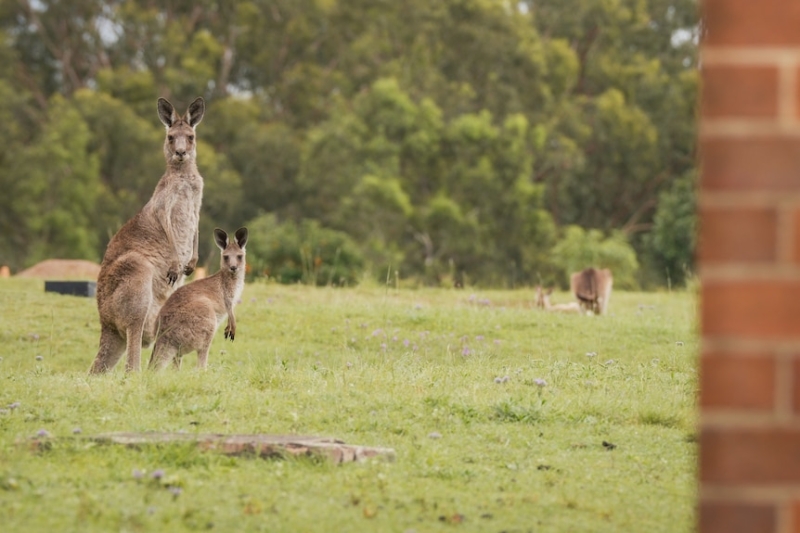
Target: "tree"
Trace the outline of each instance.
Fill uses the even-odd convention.
[[[305,219],[354,237],[369,267],[382,271],[386,265],[429,283],[448,283],[455,274],[483,285],[514,286],[559,276],[549,254],[560,228],[570,225],[599,229],[605,236],[623,232],[645,266],[641,279],[653,279],[682,262],[675,251],[685,240],[667,244],[667,208],[672,184],[695,169],[698,13],[696,0],[463,0],[380,2],[373,0],[176,0],[164,5],[142,0],[0,1],[0,186],[31,205],[0,198],[3,262],[20,266],[49,251],[32,249],[13,231],[21,218],[36,215],[50,205],[34,180],[17,180],[20,170],[42,172],[30,159],[46,136],[83,157],[75,190],[92,181],[94,158],[100,166],[96,213],[87,219],[76,202],[66,211],[90,238],[81,242],[100,257],[110,235],[146,201],[163,169],[160,146],[163,138],[153,110],[156,96],[167,96],[179,109],[201,94],[210,109],[201,128],[199,163],[206,182],[202,232],[217,224],[233,230],[243,221],[271,212],[283,223],[301,224]],[[55,103],[76,111],[89,131],[84,141],[54,134],[65,120]]]
[[[101,191],[98,156],[90,151],[91,138],[89,128],[75,108],[60,96],[55,96],[50,104],[50,119],[47,126],[33,144],[21,151],[10,165],[16,182],[14,215],[19,222],[16,232],[23,262],[28,265],[48,257],[91,259],[99,261],[97,241],[95,205]]]
[[[683,176],[675,181],[669,189],[661,193],[658,208],[654,217],[653,229],[650,235],[650,244],[656,265],[656,272],[660,273],[670,284],[682,285],[693,271],[697,224],[695,192],[696,182],[696,172],[688,172]]]
[[[571,274],[590,267],[611,269],[614,280],[614,286],[624,289],[637,289],[636,277],[639,266],[635,251],[628,243],[624,236],[619,231],[605,237],[601,231],[594,229],[586,230],[577,226],[569,226],[565,228],[563,238],[553,247],[553,259],[556,265],[562,269],[562,283],[566,284]]]

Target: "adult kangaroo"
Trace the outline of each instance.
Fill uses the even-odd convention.
[[[603,269],[587,268],[579,272],[573,273],[570,278],[571,289],[582,309],[593,314],[606,314],[608,303],[611,295],[613,283],[613,275],[609,269]]]
[[[149,346],[155,338],[157,317],[160,309],[169,296],[183,283],[184,276],[193,272],[198,260],[198,228],[203,189],[203,179],[196,166],[195,128],[203,118],[205,107],[202,97],[194,100],[183,117],[179,116],[170,102],[159,97],[157,106],[158,116],[167,129],[163,148],[166,161],[166,170],[146,205],[117,232],[109,243],[101,265],[96,291],[101,328],[98,352],[89,374],[103,373],[112,369],[127,350],[126,371],[140,371],[141,348]]]

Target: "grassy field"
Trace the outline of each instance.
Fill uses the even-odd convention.
[[[262,284],[248,285],[237,309],[237,341],[226,342],[218,331],[205,373],[194,370],[195,356],[186,356],[182,370],[124,376],[122,363],[111,375],[89,378],[86,373],[96,353],[99,329],[94,299],[44,294],[42,281],[0,279],[0,526],[3,531],[107,531],[430,532],[436,531],[515,532],[693,532],[695,499],[697,353],[696,300],[691,293],[614,293],[608,317],[554,315],[532,308],[533,291],[319,289]],[[105,431],[152,431],[303,434],[337,437],[349,443],[395,448],[397,460],[335,465],[312,459],[272,460],[225,456],[180,445],[134,449],[94,444],[84,437]],[[33,450],[25,444],[45,431],[53,444],[45,450]]]

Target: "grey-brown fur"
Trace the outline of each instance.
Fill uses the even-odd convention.
[[[182,118],[167,100],[159,98],[157,108],[159,118],[166,128],[164,147],[166,170],[147,204],[117,232],[108,244],[97,282],[97,300],[101,326],[101,333],[98,353],[90,370],[91,374],[103,373],[112,369],[127,350],[126,371],[140,371],[141,348],[151,344],[155,338],[156,320],[159,310],[167,299],[183,282],[184,276],[192,273],[198,261],[198,227],[203,189],[203,179],[196,166],[195,128],[202,120],[205,108],[203,98],[196,98]]]
[[[236,330],[234,308],[241,295],[244,285],[246,258],[245,248],[248,236],[247,227],[238,229],[232,241],[222,229],[214,229],[215,242],[221,251],[220,270],[214,275],[179,288],[166,302],[159,313],[157,338],[148,367],[155,370],[163,369],[171,362],[179,369],[182,356],[193,351],[198,352],[198,368],[206,368],[210,344],[217,329],[226,316],[228,320],[224,337],[234,341]]]
[[[573,273],[570,280],[571,290],[578,300],[582,308],[595,314],[605,314],[606,312],[612,289],[613,283],[613,277],[611,271],[607,269],[602,269],[588,268],[579,272]]]
[[[552,287],[545,290],[540,286],[537,286],[535,290],[536,292],[536,306],[547,311],[566,313],[582,313],[582,309],[579,302],[572,302],[557,304],[552,304],[550,301],[550,296],[553,291]]]

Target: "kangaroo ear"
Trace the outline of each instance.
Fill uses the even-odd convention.
[[[205,109],[204,99],[202,97],[198,97],[190,105],[188,109],[186,118],[189,124],[194,127],[200,123],[204,115]]]
[[[246,227],[241,227],[236,231],[235,235],[235,239],[240,248],[244,249],[246,245],[248,237],[248,231]]]
[[[174,122],[178,119],[177,113],[175,112],[174,108],[170,102],[163,98],[159,98],[157,106],[159,118],[164,125],[168,128],[172,126]]]
[[[214,228],[214,234],[215,242],[221,250],[225,250],[228,245],[228,237],[227,233],[223,230],[219,228]]]

